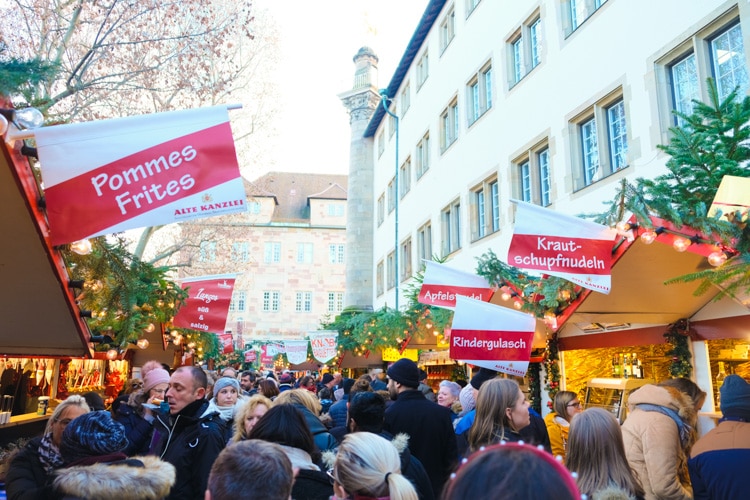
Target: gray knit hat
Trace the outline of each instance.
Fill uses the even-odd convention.
[[[226,377],[221,377],[215,381],[213,388],[213,397],[215,398],[222,389],[228,386],[234,387],[236,390],[238,395],[241,394],[241,391],[239,383],[237,380],[231,377]]]

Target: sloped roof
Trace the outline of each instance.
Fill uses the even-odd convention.
[[[275,199],[276,207],[272,218],[272,222],[308,221],[310,217],[309,208],[309,199],[347,200],[348,176],[344,175],[319,174],[284,172],[270,172],[249,182],[246,191],[250,197],[271,197]]]

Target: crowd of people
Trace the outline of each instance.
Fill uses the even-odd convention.
[[[743,470],[750,461],[750,385],[738,375],[727,376],[721,389],[722,418],[717,426],[698,440],[697,413],[707,395],[693,382],[682,377],[640,387],[629,396],[629,414],[622,426],[611,412],[597,407],[584,409],[576,392],[558,391],[544,419],[530,405],[516,380],[482,367],[467,382],[443,380],[436,394],[425,382],[426,375],[412,360],[400,359],[385,371],[375,370],[354,380],[334,373],[296,378],[290,373],[239,372],[229,367],[217,375],[191,365],[172,370],[152,360],[142,367],[141,379],[129,382],[123,394],[106,410],[96,395],[70,396],[55,407],[43,435],[30,441],[11,461],[5,479],[8,499],[214,499],[325,500],[332,499],[453,500],[473,498],[555,499],[732,499],[744,497]]]

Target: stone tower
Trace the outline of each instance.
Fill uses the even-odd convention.
[[[339,95],[350,116],[351,139],[350,146],[350,163],[348,183],[348,192],[346,240],[347,247],[345,307],[357,310],[371,310],[373,303],[373,237],[374,233],[373,156],[373,140],[363,138],[369,122],[381,100],[378,90],[377,70],[378,58],[370,47],[362,47],[353,58],[355,65],[354,83],[352,89]]]

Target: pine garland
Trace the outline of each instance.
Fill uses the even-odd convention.
[[[559,364],[559,358],[558,337],[556,332],[547,341],[546,357],[543,363],[546,369],[545,382],[545,387],[550,399],[547,404],[548,408],[552,409],[552,403],[556,394],[559,390],[559,386],[561,375]]]
[[[664,354],[671,357],[669,371],[672,376],[676,378],[680,377],[689,378],[692,373],[691,354],[689,346],[690,332],[688,319],[681,319],[674,323],[669,325],[667,331],[664,335],[665,340],[673,347]]]
[[[530,363],[528,368],[527,375],[529,382],[529,395],[531,406],[536,412],[541,413],[541,363]]]

